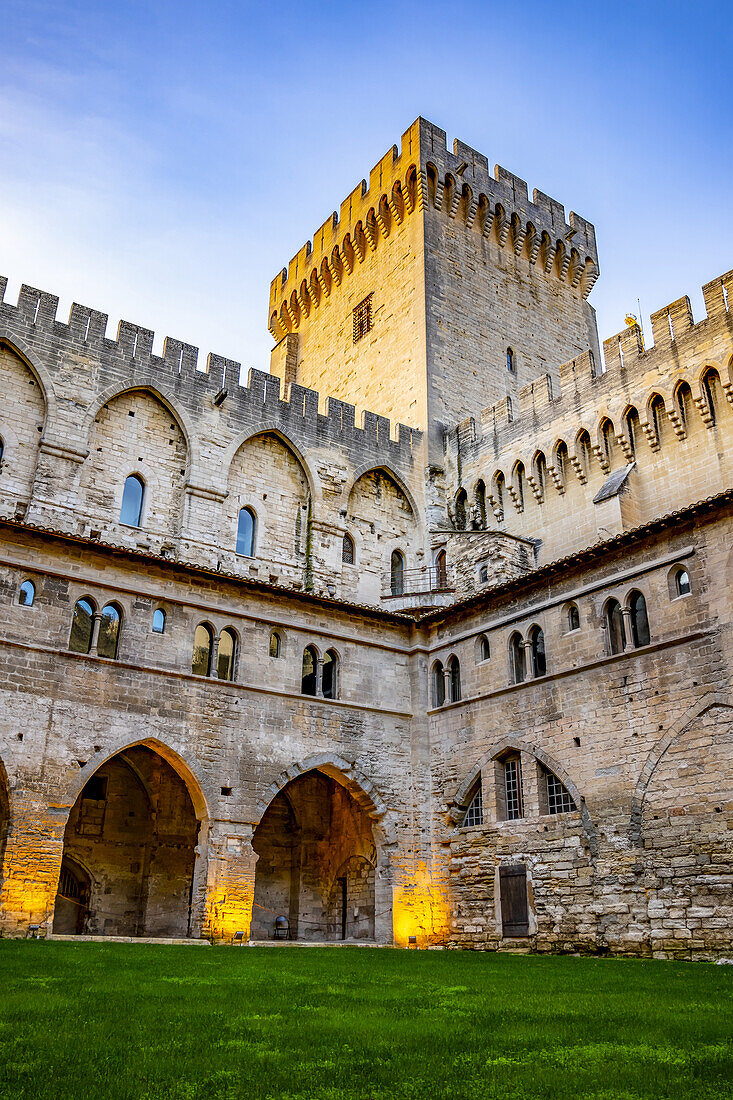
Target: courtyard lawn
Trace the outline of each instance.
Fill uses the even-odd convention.
[[[733,1095],[732,967],[707,964],[352,948],[208,948],[0,940],[0,1098],[72,1100],[268,1098],[275,1100],[395,1100],[405,1098],[564,1098],[568,1100],[724,1097]]]

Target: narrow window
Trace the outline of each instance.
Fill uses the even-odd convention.
[[[353,311],[353,342],[356,343],[364,337],[372,328],[372,303],[373,293],[371,293],[356,306]]]
[[[703,377],[702,386],[703,392],[708,409],[711,423],[715,425],[717,421],[720,406],[718,389],[719,383],[719,376],[717,372],[713,370],[708,370]]]
[[[515,358],[513,350],[511,347],[507,347],[506,354],[506,363],[507,369],[510,373],[514,373],[516,368],[515,365]]]
[[[1,470],[4,451],[4,443],[1,437],[0,440],[0,470]]]
[[[629,604],[631,615],[631,629],[633,646],[638,647],[650,644],[650,635],[646,603],[643,593],[637,591],[632,594]]]
[[[508,758],[504,763],[505,796],[506,816],[508,820],[517,820],[523,817],[523,797],[521,767],[519,755]]]
[[[254,556],[255,526],[255,517],[253,512],[250,508],[246,507],[239,510],[236,544],[236,553],[240,555],[250,557]]]
[[[664,422],[666,411],[664,401],[660,395],[654,395],[649,406],[651,414],[653,426],[660,446],[664,439]]]
[[[490,645],[488,637],[486,634],[482,634],[479,638],[478,643],[479,641],[478,648],[479,660],[482,662],[490,659]]]
[[[334,699],[338,698],[338,669],[339,665],[338,656],[334,650],[330,649],[325,652],[322,671],[322,693],[325,699]]]
[[[270,635],[269,646],[269,658],[279,658],[281,655],[281,638],[277,631],[273,630]]]
[[[547,809],[549,814],[557,814],[575,811],[576,806],[572,797],[560,780],[548,769],[543,768],[546,787]]]
[[[614,654],[623,652],[626,645],[625,627],[622,612],[618,600],[612,599],[607,603],[605,612],[606,626],[610,653]]]
[[[482,793],[481,783],[479,779],[479,783],[470,801],[465,813],[462,824],[464,828],[483,824]]]
[[[546,675],[546,656],[545,649],[544,634],[541,628],[534,626],[530,632],[532,675],[535,678]]]
[[[455,498],[455,522],[457,530],[465,530],[467,525],[467,495],[465,489],[460,489]]]
[[[502,472],[498,471],[494,476],[493,482],[494,486],[494,497],[499,515],[499,519],[503,521],[504,515],[504,489],[505,479]]]
[[[638,412],[636,408],[632,407],[627,411],[625,418],[626,430],[627,437],[632,454],[635,459],[637,444],[640,437],[640,424]]]
[[[87,598],[83,598],[76,602],[74,610],[69,645],[70,650],[80,653],[89,653],[91,646],[94,613],[95,609],[94,604]]]
[[[577,605],[572,603],[568,606],[567,613],[567,619],[568,631],[574,631],[580,629],[580,620],[579,611]]]
[[[567,445],[561,439],[558,443],[555,450],[555,468],[561,484],[564,487],[566,483],[568,454]]]
[[[343,535],[342,546],[342,560],[343,564],[354,565],[354,543],[350,535],[347,533]]]
[[[613,423],[606,417],[601,425],[601,437],[604,454],[610,467],[612,467],[614,462],[615,438],[615,433]]]
[[[116,604],[111,603],[102,608],[99,633],[97,645],[97,655],[114,660],[117,656],[121,623],[121,611]]]
[[[152,626],[152,631],[159,634],[163,634],[165,632],[166,616],[164,609],[157,608],[154,612]]]
[[[688,572],[684,569],[679,569],[675,576],[675,587],[677,596],[686,596],[690,594],[691,588],[690,578]]]
[[[511,681],[514,683],[520,683],[524,681],[525,677],[525,666],[524,647],[521,635],[517,632],[512,635],[509,645],[510,661],[510,669]]]
[[[478,522],[481,529],[486,528],[487,519],[486,506],[486,495],[485,484],[483,480],[479,480],[476,485],[475,490],[475,498],[477,517]]]
[[[236,637],[233,631],[229,628],[225,628],[220,632],[217,654],[217,675],[220,680],[233,681],[235,669],[236,645]]]
[[[448,660],[448,667],[450,675],[450,702],[454,703],[461,700],[461,690],[460,665],[457,658],[454,656]]]
[[[26,580],[21,585],[19,591],[19,599],[18,601],[20,605],[29,607],[33,605],[35,597],[35,587],[32,581]]]
[[[140,475],[130,475],[125,479],[120,516],[120,522],[125,525],[135,527],[141,527],[144,492],[144,483]]]
[[[524,491],[525,471],[523,463],[519,462],[515,465],[514,474],[514,485],[520,511],[524,511],[524,499],[525,501]]]
[[[480,567],[479,572],[479,582],[483,584],[488,583],[489,575],[488,569],[488,565],[485,564]]]
[[[676,389],[675,398],[679,417],[683,425],[687,429],[690,422],[690,415],[692,408],[692,392],[688,383],[682,381]]]
[[[404,557],[400,551],[394,550],[391,555],[391,569],[390,582],[392,595],[402,595],[404,590]]]
[[[433,684],[433,707],[440,707],[444,705],[445,699],[445,681],[443,665],[440,661],[436,661],[433,666],[433,672],[432,676]]]
[[[543,501],[546,489],[546,461],[544,453],[540,451],[535,458],[535,476],[540,492]]]
[[[302,677],[301,690],[302,694],[316,696],[317,657],[317,653],[314,646],[309,646],[304,649],[302,665]]]
[[[197,626],[195,631],[192,664],[192,672],[197,675],[204,676],[210,676],[211,668],[213,641],[213,630],[206,624],[202,623]]]
[[[444,589],[447,585],[447,557],[445,549],[441,549],[437,554],[435,558],[435,581],[437,589]]]

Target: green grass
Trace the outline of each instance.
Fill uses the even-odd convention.
[[[412,952],[350,948],[212,948],[0,941],[0,1098],[121,1100],[125,1098],[328,1100],[531,1098],[618,1100],[733,1096],[733,1069],[731,992],[732,968],[707,964],[446,952]]]

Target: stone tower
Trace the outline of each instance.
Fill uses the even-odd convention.
[[[544,376],[556,377],[559,365],[589,349],[598,360],[599,352],[594,310],[586,301],[599,272],[593,225],[572,212],[567,222],[562,205],[536,189],[530,203],[525,182],[497,166],[492,177],[486,157],[457,140],[448,152],[445,132],[420,117],[403,135],[401,149],[394,146],[305,245],[270,285],[269,328],[277,341],[270,369],[287,384],[295,382],[426,431],[431,462],[440,461],[444,429],[506,398],[510,407],[521,388]]]

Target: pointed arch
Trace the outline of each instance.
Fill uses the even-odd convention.
[[[311,497],[314,501],[320,500],[322,495],[320,481],[309,461],[301,450],[291,437],[287,435],[272,421],[264,420],[254,431],[246,430],[240,433],[232,440],[224,453],[222,464],[225,485],[229,478],[232,464],[241,447],[252,440],[263,436],[270,435],[276,437],[283,446],[288,449],[302,468],[310,491]]]
[[[348,501],[358,481],[367,473],[382,473],[392,480],[405,497],[412,511],[416,523],[421,524],[421,515],[418,503],[413,494],[404,481],[394,470],[391,466],[385,463],[379,464],[364,463],[354,470],[352,480],[348,490],[344,495]]]
[[[82,438],[87,449],[89,448],[95,421],[103,407],[119,397],[139,392],[151,396],[163,405],[177,424],[184,438],[186,446],[186,478],[198,461],[197,437],[193,424],[188,414],[180,405],[172,392],[157,386],[146,379],[131,381],[124,385],[112,385],[96,396],[88,407],[82,423]]]
[[[57,414],[57,402],[55,390],[50,373],[35,353],[26,348],[15,336],[0,328],[0,350],[5,349],[18,358],[33,375],[39,387],[44,403],[45,410],[44,437],[50,426],[52,433],[58,425]]]

